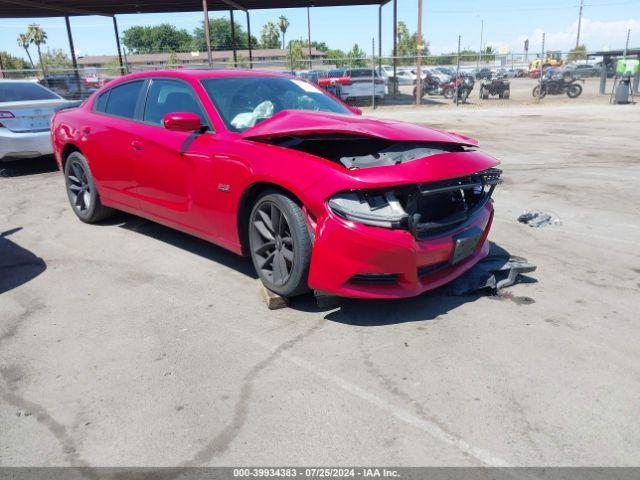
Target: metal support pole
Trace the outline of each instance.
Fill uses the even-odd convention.
[[[0,79],[4,79],[5,77],[4,70],[4,66],[2,58],[2,55],[0,51]]]
[[[372,52],[371,60],[372,90],[372,96],[371,101],[372,107],[374,110],[376,106],[375,103],[375,49],[375,38],[372,37],[372,48],[371,52]]]
[[[422,43],[422,0],[418,0],[417,25],[417,43],[416,76],[416,92],[415,105],[421,105],[422,91],[421,59],[423,46]]]
[[[115,15],[111,18],[113,18],[113,22],[115,35],[117,46],[118,55],[121,74],[123,75],[125,74],[125,70],[123,62],[121,46],[120,41],[116,17]]]
[[[459,103],[459,97],[460,85],[457,83],[460,81],[460,77],[459,73],[460,69],[460,59],[461,39],[461,35],[459,35],[458,40],[458,44],[456,66],[456,76],[454,80],[454,88],[455,102],[457,107]]]
[[[210,28],[210,24],[208,14],[208,5],[207,0],[203,0],[204,27],[206,44],[208,61],[208,64],[210,68],[213,66],[211,47]]]
[[[81,86],[77,62],[74,45],[73,39],[71,31],[69,16],[65,16],[65,20],[68,38],[70,51],[74,73],[79,90]]]
[[[380,73],[382,76],[382,15],[382,5],[379,5],[378,20],[378,55],[379,59],[378,60],[378,64]]]
[[[540,61],[539,74],[539,82],[540,94],[539,98],[541,99],[542,98],[543,76],[543,66],[545,55],[545,32],[543,32],[542,35],[542,45]]]
[[[393,68],[394,90],[394,95],[398,94],[396,88],[397,86],[397,60],[396,55],[397,57],[397,0],[393,0]]]
[[[234,68],[238,68],[237,55],[237,47],[235,29],[234,14],[232,8],[230,11],[229,9],[230,15],[231,28],[232,42],[232,48],[233,54]]]
[[[607,73],[610,57],[604,55],[602,63],[602,67],[600,77],[599,94],[603,95],[606,93]]]
[[[250,19],[249,12],[248,10],[244,13],[246,13],[247,31],[248,39],[249,61],[249,65],[251,69],[253,68],[252,47],[253,49],[251,33]]]
[[[307,7],[307,14],[308,34],[308,46],[309,64],[309,68],[311,71],[312,67],[312,60],[311,39],[310,18],[310,7]]]
[[[484,21],[482,18],[481,23],[480,43],[479,55],[478,57],[477,68],[479,69],[480,64],[482,60],[483,48],[483,35],[484,25]]]

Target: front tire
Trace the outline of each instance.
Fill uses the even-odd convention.
[[[307,282],[311,253],[311,237],[305,217],[299,205],[290,198],[278,192],[268,191],[261,195],[256,202],[251,213],[248,226],[250,254],[257,273],[266,288],[284,297],[290,297],[302,294],[309,290]]]
[[[74,212],[80,220],[86,223],[94,223],[106,219],[114,214],[114,210],[103,205],[98,192],[86,158],[80,152],[76,151],[71,153],[66,160],[64,171],[65,183],[69,201]]]
[[[541,89],[539,85],[538,85],[533,89],[532,94],[534,98],[543,98],[546,96],[547,92],[546,88]]]

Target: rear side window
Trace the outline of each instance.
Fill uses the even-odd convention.
[[[197,114],[203,124],[207,124],[205,116],[194,91],[187,85],[179,81],[158,79],[153,81],[151,86],[148,91],[144,114],[144,121],[150,123],[161,126],[163,117],[168,113],[179,112],[189,112]]]
[[[32,82],[0,82],[0,102],[14,102],[21,101],[42,100],[61,99],[56,94],[36,83]]]
[[[137,101],[144,82],[142,80],[138,81],[135,81],[114,87],[110,91],[105,112],[108,114],[130,119],[134,119]]]
[[[97,101],[96,99],[94,110],[97,112],[105,113],[108,99],[109,97],[110,91],[106,91],[98,96]]]

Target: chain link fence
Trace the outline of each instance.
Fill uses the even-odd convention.
[[[254,69],[288,73],[302,77],[330,91],[349,103],[379,107],[386,105],[408,105],[416,103],[418,81],[418,58],[413,56],[389,57],[368,56],[362,57],[329,58],[319,55],[314,58],[289,54],[265,58],[256,51],[251,57],[247,50],[238,50],[234,56],[231,52],[218,52],[210,65],[205,53],[162,53],[123,56],[121,68],[117,56],[87,57],[78,59],[79,69],[62,68],[3,70],[4,79],[28,79],[40,82],[66,98],[83,99],[105,84],[123,74],[141,71],[169,69]],[[498,91],[507,85],[511,92],[522,90],[521,100],[530,99],[542,66],[543,70],[556,69],[601,87],[594,78],[612,77],[614,73],[612,65],[603,65],[602,60],[597,58],[572,60],[567,52],[547,52],[541,60],[541,55],[529,53],[485,54],[469,53],[420,56],[421,104],[440,104],[460,100],[458,84],[464,81],[470,90],[463,100],[471,102],[475,90],[479,100],[487,100],[494,95],[486,96],[485,86],[490,82],[496,83]],[[500,99],[514,99],[513,95],[499,94]]]

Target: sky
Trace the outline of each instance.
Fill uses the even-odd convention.
[[[454,2],[441,0],[423,0],[423,36],[429,42],[431,53],[446,53],[457,49],[457,38],[460,34],[462,46],[477,49],[480,43],[482,23],[484,43],[498,48],[507,48],[511,52],[522,52],[524,39],[530,39],[530,53],[539,51],[543,30],[546,35],[546,49],[567,51],[575,45],[579,0],[458,0]],[[640,47],[640,0],[585,0],[580,41],[590,50],[625,47],[627,29],[631,29],[630,47]],[[374,37],[377,51],[378,6],[359,6],[355,7],[317,7],[311,9],[311,28],[312,40],[324,41],[332,48],[348,50],[356,43],[369,54]],[[111,19],[106,16],[70,17],[76,51],[79,56],[117,54]],[[24,32],[29,23],[38,22],[48,34],[47,47],[68,50],[64,18],[42,18],[38,19],[0,19],[0,49],[25,58],[24,50],[17,45],[17,34]],[[306,9],[277,9],[251,11],[252,34],[258,38],[262,25],[284,14],[291,24],[286,34],[287,39],[307,38],[307,20]],[[201,23],[202,13],[121,15],[117,17],[120,33],[132,26],[170,23],[190,31]],[[398,0],[398,19],[405,22],[413,33],[417,27],[417,0]],[[383,27],[382,38],[383,54],[388,55],[392,49],[392,3],[382,8]],[[244,25],[245,17],[243,12],[236,12],[236,20]],[[210,12],[212,17],[228,17],[228,12]]]

